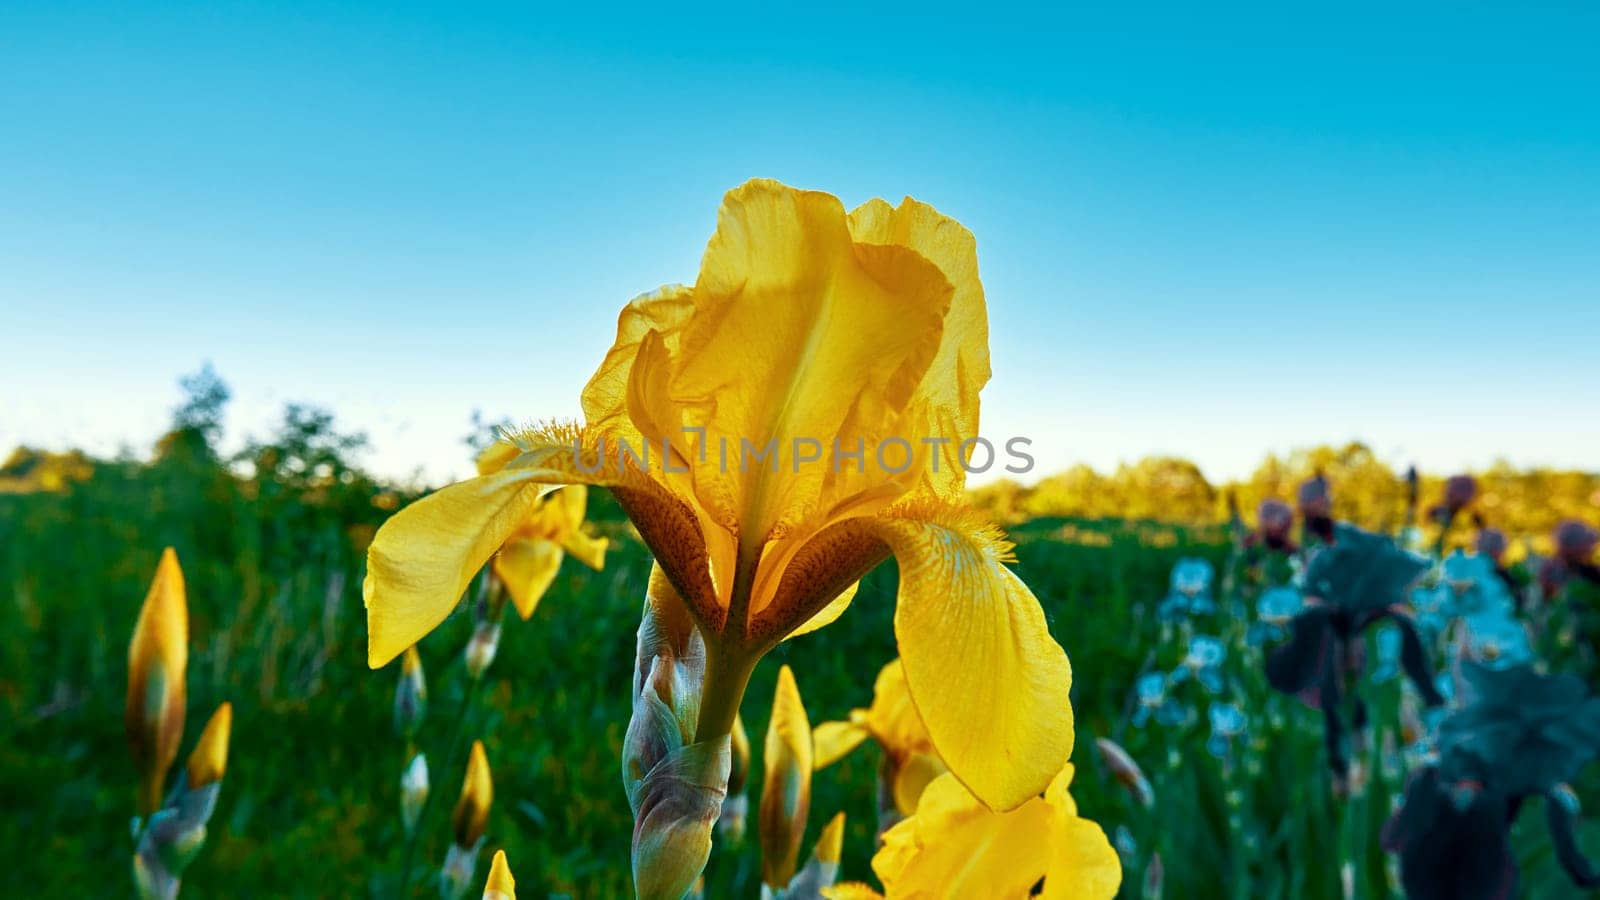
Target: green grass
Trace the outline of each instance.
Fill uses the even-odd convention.
[[[231,762],[208,845],[185,877],[185,896],[395,896],[402,847],[397,782],[405,758],[391,721],[396,670],[366,668],[361,546],[384,515],[381,487],[339,467],[264,467],[245,479],[180,455],[157,463],[108,465],[67,493],[0,497],[0,792],[0,887],[6,895],[127,894],[134,774],[121,729],[127,640],[162,546],[175,545],[187,577],[192,619],[185,753],[217,702],[235,703]],[[1182,648],[1161,642],[1153,614],[1172,563],[1182,555],[1226,556],[1220,533],[1127,523],[1038,521],[1017,528],[1018,572],[1035,591],[1074,665],[1079,808],[1110,831],[1126,824],[1141,848],[1125,877],[1124,896],[1136,896],[1147,852],[1159,848],[1165,861],[1167,898],[1338,897],[1341,848],[1355,848],[1358,898],[1390,896],[1375,838],[1395,786],[1376,769],[1366,798],[1345,806],[1329,797],[1316,714],[1265,690],[1256,661],[1235,655],[1229,662],[1238,700],[1252,713],[1252,738],[1230,771],[1205,751],[1205,723],[1187,730],[1121,725],[1129,686],[1151,651],[1169,668]],[[620,782],[620,745],[627,722],[634,635],[650,561],[601,494],[594,512],[618,542],[602,573],[569,562],[530,622],[510,619],[468,731],[485,742],[497,792],[479,879],[494,848],[507,850],[523,896],[619,897],[628,895],[631,818]],[[779,663],[792,665],[814,725],[868,704],[876,671],[892,657],[893,563],[867,578],[851,611],[834,626],[782,646],[757,670],[742,710],[754,744],[751,832],[742,847],[717,847],[708,870],[708,896],[755,897],[759,869],[753,831],[761,739]],[[446,734],[463,701],[460,654],[471,624],[460,612],[420,644],[431,694],[423,737],[436,794],[418,854],[431,871],[442,857],[462,765],[444,772]],[[870,879],[877,751],[866,747],[816,776],[806,848],[834,810],[848,813],[844,877]],[[1154,811],[1139,809],[1107,778],[1093,752],[1093,736],[1115,733],[1144,766],[1158,793]],[[1525,815],[1527,878],[1541,897],[1561,896],[1535,811]],[[1393,726],[1393,701],[1373,692],[1375,724]],[[430,878],[416,878],[414,896],[435,896]]]

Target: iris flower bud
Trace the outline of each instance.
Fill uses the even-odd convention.
[[[455,844],[464,847],[474,847],[481,839],[485,831],[493,799],[493,785],[488,762],[481,741],[474,741],[471,751],[461,792],[451,818]]]
[[[711,831],[726,795],[731,765],[731,737],[693,743],[700,713],[700,694],[705,680],[706,648],[683,603],[657,567],[652,574],[638,636],[633,685],[633,711],[624,740],[622,780],[635,818],[631,862],[638,900],[679,900],[690,891],[710,855]]]
[[[403,654],[401,673],[397,686],[394,705],[394,719],[397,732],[408,741],[416,737],[426,713],[427,700],[426,679],[418,651],[414,644]]]
[[[184,578],[173,548],[165,549],[141,610],[129,647],[129,679],[125,710],[125,730],[140,779],[138,813],[144,817],[160,809],[166,774],[176,757],[184,728],[186,700],[185,678],[187,658],[188,618]]]
[[[786,887],[795,874],[799,849],[809,811],[813,748],[811,728],[791,669],[786,665],[780,669],[772,712],[764,748],[764,782],[759,811],[759,825],[764,883],[775,891]]]
[[[469,676],[475,680],[481,677],[495,659],[501,635],[501,621],[505,603],[505,591],[503,582],[491,567],[486,577],[487,583],[472,606],[474,631],[464,651],[465,663]]]
[[[498,850],[494,856],[482,900],[516,900],[514,879],[503,850]]]
[[[401,778],[401,813],[405,832],[408,836],[415,828],[430,791],[429,772],[425,755],[419,752],[412,757]]]
[[[482,742],[474,740],[461,792],[451,818],[453,840],[440,873],[440,892],[442,900],[458,900],[466,894],[473,879],[477,856],[482,845],[493,798],[493,784]]]
[[[232,711],[231,703],[225,702],[219,706],[205,726],[200,738],[186,763],[188,790],[196,790],[221,781],[225,774],[231,735]]]
[[[1164,882],[1164,866],[1159,852],[1153,852],[1146,866],[1143,884],[1142,897],[1146,900],[1161,900]]]
[[[464,651],[466,669],[470,677],[475,680],[481,677],[484,672],[492,663],[496,655],[501,634],[501,623],[496,622],[479,622]]]
[[[818,836],[809,859],[781,894],[783,900],[815,900],[822,896],[822,890],[832,886],[837,879],[842,848],[845,815],[842,811],[833,817]]]
[[[1095,743],[1108,770],[1119,784],[1142,806],[1147,809],[1152,808],[1155,800],[1151,784],[1135,760],[1118,744],[1106,738],[1097,738]]]
[[[231,703],[223,703],[209,720],[186,764],[186,776],[174,787],[163,808],[149,816],[140,835],[133,862],[135,887],[142,900],[171,900],[177,896],[183,872],[198,854],[207,838],[207,824],[214,810],[226,769],[232,717]]]

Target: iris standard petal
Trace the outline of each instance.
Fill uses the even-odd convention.
[[[938,446],[938,457],[924,471],[924,482],[933,493],[948,501],[958,501],[966,481],[960,442],[979,436],[979,392],[991,377],[986,302],[978,271],[975,237],[965,227],[926,204],[907,198],[896,208],[877,198],[854,210],[848,218],[852,237],[860,243],[892,244],[908,248],[937,265],[954,289],[939,348],[917,393],[923,415],[918,435],[947,437],[948,441]]]
[[[627,403],[628,386],[633,366],[645,337],[651,333],[675,335],[693,311],[692,288],[673,284],[635,298],[620,312],[615,343],[582,391],[582,406],[587,425],[615,439],[628,440],[638,446],[639,433],[628,416]]]
[[[650,436],[683,443],[682,427],[704,427],[716,454],[726,439],[730,465],[694,464],[695,495],[714,518],[749,541],[762,541],[778,527],[796,527],[809,516],[881,481],[914,479],[879,466],[835,466],[807,460],[819,448],[829,454],[833,439],[852,452],[860,440],[871,454],[904,424],[906,411],[937,350],[953,288],[937,266],[905,247],[856,244],[851,238],[842,204],[830,194],[795,190],[771,181],[756,180],[728,192],[693,291],[695,311],[682,328],[677,347],[645,338],[633,369],[629,393],[630,416],[643,430],[647,421],[660,432]]]

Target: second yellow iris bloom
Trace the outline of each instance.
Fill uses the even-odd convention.
[[[820,769],[830,765],[870,738],[877,744],[884,755],[880,788],[883,799],[893,803],[894,810],[880,809],[880,820],[889,825],[896,819],[914,814],[922,791],[936,778],[948,771],[911,699],[901,661],[895,660],[885,666],[877,676],[870,708],[852,710],[848,721],[823,722],[814,730],[815,768]]]
[[[999,812],[988,809],[950,774],[934,780],[922,795],[915,814],[886,832],[871,866],[886,890],[881,894],[864,884],[852,883],[822,890],[823,896],[835,900],[914,899],[936,900],[978,897],[1018,900],[1032,896],[1033,887],[1043,880],[1042,900],[1108,900],[1116,896],[1121,880],[1120,862],[1099,824],[1080,817],[1068,790],[1075,770],[1069,763],[1041,796],[1032,798],[1014,810]]]

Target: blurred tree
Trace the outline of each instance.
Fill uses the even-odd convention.
[[[1370,529],[1391,531],[1403,525],[1406,497],[1404,472],[1381,461],[1366,444],[1352,442],[1339,446],[1324,445],[1298,449],[1285,456],[1268,455],[1247,480],[1212,485],[1191,461],[1157,456],[1121,466],[1108,476],[1082,464],[1028,486],[1004,479],[972,490],[972,501],[999,520],[1013,524],[1037,517],[1144,519],[1187,526],[1225,522],[1224,494],[1235,491],[1247,521],[1253,522],[1255,508],[1267,497],[1293,502],[1298,484],[1319,472],[1331,481],[1334,516]],[[1501,529],[1518,541],[1509,558],[1518,559],[1526,549],[1548,554],[1551,529],[1565,517],[1595,522],[1600,516],[1600,474],[1543,469],[1517,470],[1502,460],[1478,474],[1479,495],[1468,515],[1459,516],[1448,543],[1452,546],[1471,545],[1475,520]],[[1448,473],[1423,474],[1420,486],[1422,508],[1439,502]]]
[[[219,458],[217,448],[223,431],[223,420],[227,403],[231,398],[231,390],[207,361],[197,372],[181,377],[179,384],[184,393],[184,400],[174,411],[171,429],[156,443],[155,454],[158,460],[184,457],[199,461],[214,462]]]
[[[52,492],[66,489],[71,483],[86,480],[94,474],[94,461],[81,451],[74,450],[58,453],[19,446],[0,465],[0,493],[30,493],[40,491]]]

